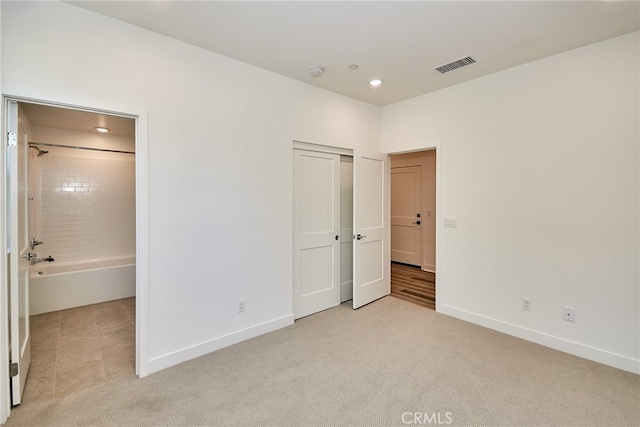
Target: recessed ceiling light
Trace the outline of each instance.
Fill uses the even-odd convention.
[[[369,81],[369,83],[370,85],[376,87],[376,86],[380,86],[382,84],[382,80],[380,79],[373,79]]]
[[[101,133],[106,133],[110,131],[110,129],[103,127],[95,127],[95,130]]]

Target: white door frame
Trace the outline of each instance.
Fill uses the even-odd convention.
[[[64,108],[129,117],[136,120],[135,148],[136,212],[136,354],[136,375],[143,378],[149,374],[148,319],[149,315],[148,296],[149,261],[148,226],[149,221],[148,196],[148,114],[145,108],[109,104],[74,98],[69,99],[45,100],[27,96],[2,94],[2,145],[6,143],[7,128],[5,130],[6,100],[12,100]],[[8,306],[7,258],[6,253],[7,231],[4,219],[7,215],[6,196],[6,150],[4,145],[0,151],[0,207],[3,219],[0,223],[0,240],[3,250],[3,255],[0,261],[0,279],[2,283],[0,291],[0,376],[3,385],[0,389],[0,425],[10,414],[10,389],[7,383],[9,361]]]
[[[436,154],[436,169],[435,173],[436,185],[436,203],[435,214],[436,218],[435,235],[435,254],[436,276],[435,280],[436,296],[435,312],[441,312],[441,300],[436,295],[443,295],[442,285],[443,281],[443,277],[441,265],[441,247],[442,243],[441,234],[442,230],[441,199],[442,193],[441,189],[442,177],[442,157],[443,155],[440,141],[433,145],[428,145],[422,148],[415,148],[386,152],[390,155],[394,155],[435,150]]]

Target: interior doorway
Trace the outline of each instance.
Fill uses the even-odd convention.
[[[435,234],[436,226],[436,149],[402,154],[391,155],[390,159],[391,167],[391,260],[420,267],[424,271],[435,272],[436,266],[435,258],[436,246]]]
[[[390,160],[391,166],[391,260],[393,264],[391,270],[391,294],[430,308],[435,308],[436,236],[436,149],[422,151],[393,155]]]
[[[423,227],[429,223],[423,217],[423,193],[422,170],[423,166],[421,164],[412,166],[392,166],[391,171],[391,261],[399,262],[416,266],[423,266]]]
[[[9,324],[12,330],[11,362],[19,361],[19,379],[12,377],[12,406],[27,401],[40,401],[62,396],[113,378],[118,373],[136,373],[136,307],[137,271],[136,264],[137,242],[136,167],[136,118],[18,100],[8,100],[8,112],[15,109],[18,127],[15,157],[22,160],[9,162],[10,186],[15,186],[18,203],[13,202],[12,190],[8,202],[12,210],[9,215],[8,234],[12,236],[10,264],[24,265],[25,275],[10,278]],[[17,217],[18,233],[13,232],[13,217]],[[11,159],[14,155],[10,146],[7,151]],[[18,348],[22,354],[16,357],[13,351]]]

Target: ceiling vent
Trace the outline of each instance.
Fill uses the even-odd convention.
[[[441,66],[433,69],[443,75],[445,74],[471,65],[477,62],[475,59],[470,56],[466,57]]]

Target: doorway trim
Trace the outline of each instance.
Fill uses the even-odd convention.
[[[330,154],[335,154],[353,157],[354,155],[354,151],[353,149],[337,147],[305,142],[293,140],[292,149],[298,149],[318,152]]]
[[[0,151],[1,174],[0,179],[0,208],[5,219],[8,213],[6,202],[7,193],[6,188],[6,138],[7,132],[5,120],[7,100],[9,100],[84,111],[107,114],[131,118],[135,120],[135,174],[136,206],[136,315],[135,372],[138,377],[144,377],[149,374],[148,329],[149,307],[148,301],[149,289],[149,248],[148,169],[148,114],[146,108],[117,105],[107,103],[88,101],[84,99],[51,100],[39,99],[18,94],[13,95],[3,94],[1,107],[3,138],[3,145]],[[0,279],[2,284],[0,292],[0,378],[8,378],[9,351],[8,316],[9,309],[7,271],[7,228],[4,220],[0,221],[0,241],[4,247],[2,260],[0,262]],[[10,389],[3,380],[3,386],[0,390],[0,424],[10,415]]]
[[[435,173],[436,185],[436,193],[435,197],[436,201],[435,216],[436,225],[435,228],[435,257],[436,275],[435,279],[436,297],[435,311],[440,312],[441,308],[439,295],[443,295],[442,283],[444,283],[441,265],[442,259],[442,252],[441,248],[442,244],[442,216],[441,212],[442,202],[442,151],[441,144],[438,140],[436,143],[417,148],[409,148],[402,150],[387,152],[388,156],[403,154],[435,150],[436,156],[436,169]],[[389,162],[389,174],[391,169],[391,162]]]

